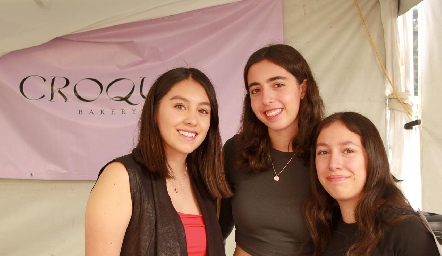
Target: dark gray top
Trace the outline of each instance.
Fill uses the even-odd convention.
[[[235,170],[234,163],[235,151],[233,137],[225,143],[224,147],[226,175],[235,195],[230,200],[223,200],[221,209],[220,220],[224,237],[228,236],[234,223],[236,229],[235,236],[236,243],[245,251],[254,256],[265,255],[294,255],[298,251],[302,255],[312,255],[312,245],[306,242],[309,238],[309,232],[302,213],[302,203],[309,187],[308,167],[303,165],[302,160],[295,156],[279,177],[279,181],[274,180],[275,175],[272,168],[264,172],[256,174],[249,174],[244,170]],[[282,152],[272,149],[271,155],[277,174],[285,166],[294,153]]]

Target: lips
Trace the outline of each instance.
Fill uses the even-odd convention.
[[[332,176],[327,176],[326,179],[331,182],[337,182],[346,180],[350,177],[349,176],[339,175],[330,175]]]

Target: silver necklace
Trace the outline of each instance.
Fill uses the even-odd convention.
[[[168,182],[173,188],[176,194],[177,192],[178,194],[178,188],[182,186],[183,185],[187,175],[187,165],[186,165],[182,180],[181,181],[178,185],[179,186],[174,186],[172,182],[173,181]],[[168,169],[172,172],[173,176],[173,179],[176,180],[173,169],[171,167],[168,163],[167,165]]]
[[[296,154],[293,154],[292,156],[286,164],[281,170],[281,171],[277,173],[276,171],[271,157],[270,158],[274,173],[275,174],[274,179],[275,181],[279,181],[280,177],[279,176],[285,169],[291,161]]]

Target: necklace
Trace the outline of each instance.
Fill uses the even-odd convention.
[[[291,161],[296,154],[293,154],[292,156],[286,164],[281,170],[278,174],[276,171],[271,157],[270,158],[274,173],[275,173],[274,179],[275,181],[279,181],[280,177],[279,179],[279,176],[285,169]]]
[[[178,194],[178,188],[182,186],[183,185],[187,175],[187,165],[186,165],[182,180],[181,181],[178,185],[179,186],[174,186],[172,182],[173,181],[168,182],[173,188],[176,194],[177,192]],[[173,169],[171,167],[168,163],[167,165],[168,169],[172,172],[173,176],[173,179],[176,180]]]

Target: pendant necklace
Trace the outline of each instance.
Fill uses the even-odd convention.
[[[285,169],[291,161],[296,154],[293,154],[292,156],[286,164],[281,170],[278,174],[276,171],[271,157],[270,158],[274,173],[275,174],[274,179],[275,181],[279,181],[280,177],[279,176]]]
[[[168,182],[173,188],[176,194],[177,192],[178,194],[178,188],[182,186],[183,185],[187,175],[187,165],[186,165],[182,180],[181,181],[178,185],[179,186],[174,186],[172,182],[173,181],[168,181]],[[172,179],[176,180],[173,169],[171,168],[169,164],[167,164],[168,169],[170,170],[173,175],[173,178]]]

